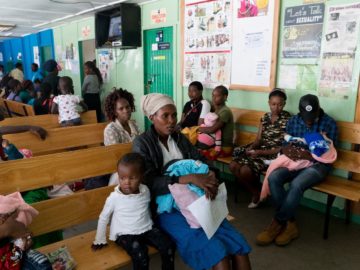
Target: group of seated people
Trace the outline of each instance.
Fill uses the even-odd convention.
[[[234,122],[232,112],[226,105],[228,90],[223,86],[216,86],[212,92],[212,107],[202,96],[203,88],[201,82],[192,82],[189,87],[189,102],[185,104],[180,122],[177,117],[177,110],[173,100],[166,95],[154,93],[142,97],[140,106],[143,113],[152,123],[151,127],[142,134],[130,115],[135,111],[135,100],[131,93],[120,88],[112,91],[107,97],[105,103],[105,111],[110,122],[104,130],[104,145],[132,142],[132,153],[125,155],[118,163],[117,169],[118,183],[114,191],[109,195],[99,219],[96,237],[92,245],[94,251],[106,246],[106,227],[112,215],[110,230],[110,239],[126,250],[133,260],[134,269],[149,269],[149,261],[146,244],[154,246],[160,251],[162,262],[162,269],[174,269],[174,248],[176,247],[183,261],[193,269],[251,269],[249,254],[251,249],[245,238],[225,219],[212,237],[208,239],[203,229],[192,227],[186,215],[178,207],[172,206],[166,212],[149,206],[156,201],[159,205],[164,195],[173,194],[172,187],[179,185],[185,185],[192,189],[196,188],[210,200],[216,199],[219,186],[216,170],[208,160],[221,156],[234,156],[229,168],[236,178],[253,196],[248,208],[256,208],[265,196],[270,195],[275,207],[275,214],[269,226],[256,236],[256,244],[267,245],[274,242],[280,246],[285,246],[300,235],[295,222],[295,213],[304,191],[324,180],[331,168],[338,133],[335,121],[323,111],[316,96],[309,94],[302,97],[299,102],[299,113],[293,116],[284,109],[287,97],[284,89],[276,88],[270,92],[268,102],[270,111],[261,118],[256,140],[250,144],[234,148],[233,143]],[[207,167],[202,173],[192,171],[181,174],[169,174],[167,169],[181,160],[199,161]],[[211,136],[192,143],[179,129],[196,127],[197,135],[206,134]],[[271,165],[271,172],[266,174],[266,184],[261,185],[260,178]],[[290,183],[288,189],[283,188],[286,183]]]
[[[33,75],[32,80],[24,80],[21,63],[17,63],[16,68],[2,78],[0,83],[1,93],[1,97],[33,106],[36,115],[51,114],[49,113],[59,114],[59,121],[62,126],[80,125],[81,121],[80,116],[76,108],[77,106],[81,106],[84,112],[88,109],[92,110],[96,110],[97,118],[98,123],[102,120],[100,97],[101,86],[103,81],[101,74],[94,62],[89,61],[84,64],[84,70],[85,76],[82,88],[82,97],[78,96],[74,94],[74,88],[72,79],[67,76],[60,77],[58,74],[60,68],[55,60],[50,59],[44,63],[43,68],[47,72],[45,78],[40,72],[36,63],[32,64]]]

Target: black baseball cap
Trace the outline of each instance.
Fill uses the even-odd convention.
[[[315,121],[318,116],[319,116],[320,108],[319,100],[317,96],[310,94],[308,94],[301,97],[299,103],[299,111],[300,115],[304,121],[311,121],[311,122]]]

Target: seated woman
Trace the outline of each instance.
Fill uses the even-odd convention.
[[[207,113],[210,112],[211,107],[208,101],[202,97],[203,85],[198,81],[194,81],[189,84],[188,91],[188,95],[190,99],[184,106],[182,115],[180,123],[181,127],[182,128],[195,126],[199,126],[204,123],[204,118]]]
[[[224,86],[220,85],[220,86],[215,87],[212,93],[212,102],[216,113],[219,117],[213,126],[207,127],[200,127],[198,131],[202,133],[206,133],[209,134],[214,133],[220,129],[221,131],[221,152],[217,151],[213,148],[206,150],[201,151],[209,160],[214,160],[218,157],[230,156],[232,152],[233,148],[233,134],[234,130],[233,115],[229,107],[226,106],[226,102],[228,95],[228,89]]]
[[[141,133],[135,121],[134,120],[130,120],[132,112],[135,112],[134,98],[132,94],[126,90],[121,89],[114,89],[113,92],[108,95],[105,102],[105,111],[108,118],[111,122],[108,124],[104,130],[104,145],[109,145],[121,143],[128,143],[133,141],[135,137]]]
[[[176,132],[177,115],[176,108],[172,99],[164,94],[147,94],[142,98],[141,107],[144,113],[150,120],[153,124],[146,132],[135,138],[133,145],[133,152],[138,152],[145,158],[146,164],[146,170],[144,183],[149,187],[152,198],[170,193],[168,185],[176,183],[185,184],[192,184],[204,190],[207,197],[212,199],[217,195],[218,183],[213,172],[206,174],[190,174],[178,177],[165,175],[163,169],[165,165],[172,161],[180,159],[184,159],[205,160],[185,137],[183,134]],[[173,239],[183,260],[193,269],[251,269],[248,253],[250,252],[250,248],[244,237],[233,228],[227,220],[223,222],[212,238],[208,239],[203,229],[192,229],[182,214],[175,209],[172,213],[163,213],[157,216],[157,220],[160,227],[163,230]]]
[[[249,208],[257,208],[259,201],[261,188],[260,175],[267,170],[269,160],[275,159],[281,148],[284,139],[284,135],[287,122],[291,115],[289,112],[283,110],[287,97],[284,90],[280,88],[275,88],[270,92],[268,103],[271,111],[267,113],[261,118],[257,137],[253,143],[243,146],[235,148],[233,154],[233,160],[230,164],[230,170],[241,184],[252,194],[252,200],[248,207]]]

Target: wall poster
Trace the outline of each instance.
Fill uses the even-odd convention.
[[[318,92],[320,96],[348,99],[354,78],[353,73],[357,43],[359,35],[360,11],[360,3],[356,3],[354,4],[330,6],[328,10],[328,19],[326,28],[324,32],[323,50],[322,55],[320,76]]]
[[[279,9],[279,0],[264,0],[260,1],[248,0],[233,0],[233,34],[231,70],[231,83],[230,87],[234,89],[238,89],[262,91],[268,91],[275,86],[276,56],[277,49]]]
[[[219,84],[230,85],[231,51],[231,29],[232,31],[231,9],[232,1],[228,0],[184,0],[183,29],[183,48],[184,52],[183,65],[183,85],[187,86],[191,81],[196,80],[200,81],[207,87],[212,87]]]
[[[320,3],[318,4],[313,4],[290,7],[285,9],[285,16],[283,34],[282,58],[319,58],[320,54],[324,12],[325,3]]]

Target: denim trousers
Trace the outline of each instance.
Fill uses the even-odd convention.
[[[316,163],[308,168],[292,171],[284,167],[274,170],[269,177],[269,184],[272,201],[276,210],[274,218],[281,224],[285,224],[289,220],[294,219],[296,210],[301,200],[303,193],[314,185],[323,181],[330,170],[332,166],[320,163]],[[286,191],[284,185],[289,182],[289,187]]]

